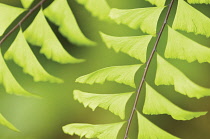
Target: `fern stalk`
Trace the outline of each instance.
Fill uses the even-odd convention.
[[[131,113],[129,118],[128,121],[126,128],[125,135],[124,134],[124,139],[127,139],[128,137],[128,135],[131,124],[134,114],[135,113],[137,104],[139,99],[140,93],[142,89],[143,85],[145,81],[146,76],[151,62],[154,55],[156,51],[156,49],[158,45],[163,32],[166,25],[172,8],[174,1],[175,0],[171,0],[170,4],[169,5],[168,10],[165,17],[164,21],[161,28],[159,32],[155,43],[152,51],[150,55],[148,60],[147,60],[145,69],[142,77],[141,80],[140,84],[137,91],[135,99]]]
[[[34,11],[41,6],[42,6],[43,3],[47,1],[48,0],[41,0],[40,2],[36,4],[33,8],[29,10],[27,14],[14,26],[8,33],[4,35],[2,39],[0,41],[0,45],[14,32],[17,28],[21,26],[21,25]]]

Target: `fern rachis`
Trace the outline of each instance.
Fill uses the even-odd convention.
[[[128,125],[127,125],[124,137],[124,139],[127,139],[128,138],[128,134],[131,124],[134,114],[135,110],[136,112],[136,107],[138,102],[141,90],[145,81],[145,79],[147,75],[148,70],[151,62],[156,50],[162,34],[165,27],[167,23],[168,18],[170,14],[174,1],[175,0],[171,0],[170,4],[169,5],[167,13],[161,28],[158,34],[155,44],[151,53],[148,60],[147,60],[145,69],[143,74],[142,77],[140,84],[137,91],[136,96],[132,110],[128,121]]]

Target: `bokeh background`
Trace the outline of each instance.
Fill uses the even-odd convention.
[[[132,88],[114,83],[107,82],[103,85],[84,85],[73,82],[78,77],[94,71],[98,69],[110,66],[136,64],[140,62],[122,53],[116,53],[112,50],[106,48],[100,38],[99,31],[112,35],[120,36],[139,35],[144,34],[139,30],[133,30],[123,25],[118,25],[112,22],[101,21],[94,17],[82,6],[75,2],[75,0],[68,0],[70,6],[82,31],[88,38],[98,43],[97,47],[85,47],[77,46],[69,42],[58,32],[58,28],[50,22],[49,23],[66,50],[72,55],[78,58],[86,59],[85,63],[75,64],[59,64],[46,59],[43,55],[39,54],[40,47],[30,46],[44,68],[51,74],[61,78],[65,81],[63,84],[54,84],[42,82],[34,82],[32,77],[23,73],[21,68],[16,65],[11,61],[6,62],[10,69],[20,84],[27,90],[42,97],[42,99],[29,98],[7,94],[1,84],[0,87],[0,112],[22,132],[19,133],[12,131],[0,125],[0,139],[79,139],[79,136],[70,136],[63,133],[62,126],[72,123],[81,123],[102,124],[122,121],[118,117],[109,112],[99,108],[95,112],[88,108],[84,108],[83,105],[73,99],[72,93],[74,89],[95,93],[118,93],[122,92],[133,91]],[[210,139],[210,114],[206,115],[189,121],[175,121],[169,116],[164,115],[154,116],[145,116],[150,120],[163,129],[183,139]],[[154,58],[146,80],[163,95],[179,106],[187,110],[196,111],[210,111],[210,98],[206,97],[201,99],[191,99],[185,96],[181,95],[174,91],[173,86],[160,86],[156,87],[153,82],[156,69],[156,59]],[[202,86],[210,88],[210,64],[206,63],[200,64],[197,62],[190,63],[180,60],[170,60],[169,61],[181,70],[194,82]],[[111,7],[124,9],[148,7],[152,6],[144,0],[106,0]],[[210,47],[210,39],[203,36],[190,33],[181,32],[202,44]],[[138,130],[136,116],[134,118],[130,134],[130,139],[136,139]],[[196,8],[209,17],[210,17],[210,5],[192,5]],[[167,33],[164,33],[158,47],[158,51],[162,56],[164,52],[164,47],[167,40],[166,37]],[[0,0],[0,3],[4,3],[18,7],[22,7],[19,0]],[[140,97],[140,101],[137,108],[141,111],[144,100],[145,93],[143,89]],[[136,73],[135,81],[138,85],[141,78],[142,68]],[[176,2],[169,20],[169,25],[172,24],[175,13],[177,1]],[[128,103],[126,110],[127,114],[127,119],[132,105],[133,97]],[[161,19],[158,24],[158,28],[160,27],[166,11],[161,14]],[[152,48],[154,43],[154,39],[150,44],[148,50],[148,55]],[[2,45],[3,53],[9,46]],[[45,7],[53,1],[49,0],[44,6]],[[31,22],[29,18],[23,26],[27,26],[27,22]],[[124,127],[120,133],[123,134]],[[120,134],[119,138],[123,138]],[[167,3],[171,2],[167,0]]]

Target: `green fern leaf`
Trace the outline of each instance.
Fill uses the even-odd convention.
[[[20,0],[24,8],[29,8],[34,1],[35,0]]]
[[[41,9],[29,27],[25,30],[24,34],[26,39],[32,44],[37,46],[41,46],[41,53],[45,54],[46,57],[60,63],[78,63],[83,61],[85,60],[77,59],[68,54],[62,46],[57,38],[51,29],[46,20],[42,12],[42,10]],[[38,34],[40,35],[37,35]]]
[[[107,0],[75,0],[79,3],[85,6],[85,7],[88,11],[92,13],[92,15],[97,17],[102,20],[109,20],[109,16],[108,16],[110,11],[110,7],[106,1]]]
[[[170,134],[158,127],[143,116],[137,111],[138,122],[139,128],[138,139],[181,139]]]
[[[15,127],[8,121],[4,118],[2,114],[0,112],[0,124],[7,127],[12,130],[19,132],[19,130]]]
[[[121,123],[104,124],[99,125],[85,124],[70,124],[63,127],[63,131],[67,134],[73,135],[75,134],[79,136],[80,136],[80,138],[84,137],[86,138],[90,138],[107,139],[117,139],[117,136],[119,131],[125,122],[119,122]]]
[[[147,1],[154,5],[159,6],[160,6],[160,7],[165,5],[166,0],[145,0]]]
[[[168,38],[166,47],[165,56],[167,58],[177,58],[183,60],[187,60],[188,62],[192,62],[196,60],[200,63],[206,62],[210,63],[210,48],[209,48],[198,43],[186,37],[178,32],[177,32],[168,26]]]
[[[210,4],[210,0],[186,0],[191,4]]]
[[[74,43],[80,45],[92,46],[95,45],[95,42],[91,41],[84,36],[79,27],[77,24],[76,20],[68,4],[67,0],[55,0],[53,3],[44,10],[44,13],[49,20],[59,26],[59,30],[62,35],[66,37],[69,41]]]
[[[1,25],[0,30],[0,36],[2,36],[5,31],[8,27],[19,15],[25,11],[24,9],[15,7],[0,3],[0,14],[1,12],[0,21]]]
[[[184,110],[180,108],[171,102],[156,91],[150,86],[151,85],[146,84],[146,96],[143,111],[144,114],[158,115],[159,114],[167,114],[173,116],[171,117],[177,120],[190,120],[206,114],[208,112],[192,112]]]
[[[3,84],[6,90],[6,92],[10,93],[11,94],[21,95],[26,96],[31,96],[38,97],[24,90],[18,83],[15,79],[10,71],[7,66],[2,56],[1,50],[0,53],[0,72],[1,70],[0,75],[0,83]]]
[[[177,29],[189,32],[194,32],[195,34],[199,34],[204,35],[208,37],[210,36],[210,27],[209,29],[210,23],[210,18],[206,16],[202,13],[193,7],[188,4],[183,0],[179,0],[178,3],[177,11],[175,17],[172,27],[173,29]]]
[[[37,81],[47,81],[60,83],[64,82],[62,80],[50,75],[50,74],[47,73],[38,61],[33,53],[30,48],[25,39],[23,35],[22,31],[21,29],[16,37],[16,38],[11,45],[7,51],[4,56],[6,60],[11,60],[12,58],[15,62],[17,64],[23,68],[25,73],[27,73],[34,77],[34,80]]]
[[[116,23],[120,24],[121,23],[126,25],[130,27],[130,28],[137,29],[139,28],[144,32],[155,36],[156,34],[156,28],[159,17],[161,13],[164,8],[165,7],[148,7],[150,8],[146,8],[128,9],[130,10],[124,9],[112,9],[110,13],[111,20],[112,18]]]
[[[158,85],[174,85],[176,91],[191,98],[192,97],[200,98],[206,96],[210,96],[210,89],[202,87],[196,84],[190,80],[179,70],[165,60],[159,55],[157,55],[157,71],[155,80],[155,84]]]
[[[120,66],[116,66],[104,68],[91,73],[80,77],[76,79],[76,82],[81,83],[92,84],[96,83],[103,84],[106,80],[109,81],[114,81],[118,83],[120,83],[131,86],[131,87],[135,88],[136,86],[134,81],[134,77],[137,71],[140,67],[142,65],[138,64],[136,65],[132,65]]]
[[[79,101],[81,104],[82,102],[85,107],[90,107],[93,111],[97,108],[95,107],[100,107],[106,110],[108,110],[117,115],[122,119],[126,118],[125,117],[125,108],[128,101],[134,92],[123,93],[119,94],[96,94],[83,92],[79,90],[74,90],[74,99]]]
[[[148,45],[152,38],[152,35],[137,36],[125,37],[117,37],[111,36],[101,33],[102,38],[108,48],[112,48],[117,52],[121,51],[122,52],[128,54],[128,55],[137,59],[144,63],[146,62],[146,54]]]

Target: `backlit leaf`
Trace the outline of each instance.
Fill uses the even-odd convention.
[[[150,86],[147,83],[146,86],[146,96],[144,105],[143,109],[143,113],[146,114],[156,115],[161,114],[167,114],[173,116],[171,117],[177,120],[190,120],[206,114],[208,112],[192,112],[184,110],[177,106],[160,94],[156,91]]]
[[[189,32],[194,32],[195,34],[199,34],[204,35],[207,37],[209,37],[210,35],[210,27],[209,29],[210,23],[210,18],[206,16],[202,13],[193,7],[191,6],[183,0],[179,0],[178,3],[178,5],[175,17],[172,28],[175,29],[177,29]]]
[[[210,4],[210,0],[186,0],[191,4]]]
[[[178,32],[174,30],[168,26],[168,38],[166,47],[165,56],[167,58],[177,58],[183,60],[187,60],[188,62],[192,62],[196,60],[200,63],[206,62],[210,63],[210,48],[209,48],[198,43],[186,37]]]
[[[81,45],[92,46],[96,44],[92,41],[86,38],[81,31],[71,10],[67,1],[68,0],[55,0],[53,3],[44,10],[44,13],[50,21],[54,23],[58,26],[59,26],[59,30],[62,35],[66,37],[69,41],[74,43],[78,45]]]
[[[155,36],[156,34],[156,29],[159,17],[161,13],[164,8],[165,7],[150,7],[148,8],[127,9],[113,9],[111,10],[110,15],[111,19],[113,19],[116,23],[120,24],[124,24],[130,27],[131,28],[135,29],[139,29],[139,28],[144,32]]]
[[[92,15],[97,17],[102,20],[106,20],[109,19],[109,15],[108,17],[110,10],[110,8],[106,0],[75,0],[79,3],[85,6],[86,8]]]
[[[121,51],[122,52],[128,54],[128,55],[137,59],[144,63],[146,62],[146,54],[148,45],[152,38],[152,36],[150,35],[139,36],[123,37],[117,37],[111,36],[101,33],[102,38],[108,48],[112,48],[117,52]]]
[[[143,116],[137,111],[138,123],[139,128],[138,131],[138,139],[181,139],[179,138],[174,136],[168,133],[151,122],[146,118]]]
[[[134,80],[134,77],[137,71],[140,67],[142,65],[138,64],[136,65],[132,65],[120,66],[116,66],[104,68],[91,73],[80,77],[76,79],[76,82],[80,83],[91,84],[97,83],[102,84],[107,80],[108,81],[114,81],[118,83],[122,83],[123,84],[128,85],[134,88],[136,87]]]
[[[193,97],[200,98],[206,96],[210,96],[210,89],[202,87],[196,84],[189,79],[178,69],[172,65],[164,59],[159,55],[157,55],[157,71],[155,80],[155,84],[158,85],[174,85],[175,90],[180,93],[184,95],[186,95],[191,98]]]
[[[18,34],[7,51],[4,56],[6,60],[14,60],[14,62],[23,68],[25,73],[27,73],[32,76],[33,76],[35,81],[47,81],[60,83],[63,81],[47,73],[36,58],[26,41],[22,33],[22,30],[20,30]]]
[[[166,1],[167,0],[145,0],[147,1],[154,5],[159,6],[164,6]]]
[[[25,11],[24,9],[11,6],[1,3],[0,4],[0,25],[1,23],[0,28],[0,36],[2,36],[5,31],[9,26],[19,15]]]
[[[1,50],[0,52],[0,66],[1,64],[0,69],[0,83],[4,85],[2,86],[4,86],[7,93],[12,94],[27,96],[36,96],[34,95],[33,95],[28,92],[22,88],[13,76],[9,69],[8,68],[2,56]]]
[[[117,139],[117,136],[119,131],[125,122],[119,122],[121,123],[104,124],[99,125],[85,124],[80,123],[70,124],[63,127],[63,131],[67,134],[73,135],[75,134],[79,136],[80,136],[80,138],[84,137],[86,138],[90,138],[107,139]]]
[[[115,114],[116,115],[120,116],[121,119],[124,119],[125,117],[125,108],[128,101],[134,92],[123,93],[115,94],[95,94],[91,93],[83,92],[79,90],[74,90],[74,99],[79,101],[80,103],[84,104],[85,107],[89,107],[93,110],[94,110],[98,107],[100,107],[106,110],[108,110]]]
[[[20,0],[24,8],[29,8],[34,1],[35,0]]]
[[[12,130],[19,132],[19,130],[15,127],[8,121],[4,118],[2,114],[0,112],[0,124],[7,127]]]
[[[26,40],[32,44],[37,46],[41,46],[41,48],[40,52],[44,54],[48,59],[51,59],[57,62],[62,63],[78,63],[83,61],[84,60],[74,58],[64,49],[59,41],[48,24],[42,12],[42,10],[39,11],[39,12],[32,23],[30,25],[25,31],[24,33]]]

